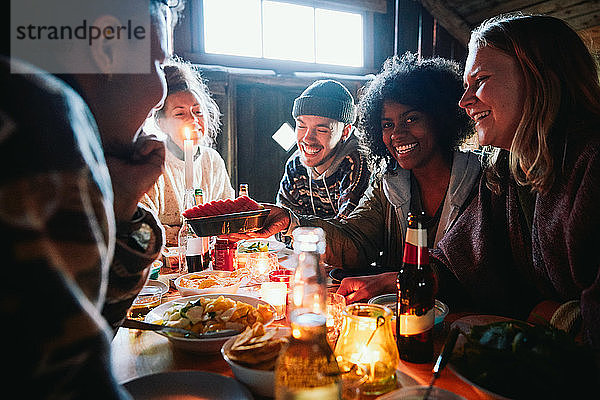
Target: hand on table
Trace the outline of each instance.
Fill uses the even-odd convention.
[[[337,291],[338,294],[342,294],[345,297],[348,304],[356,302],[365,301],[375,296],[387,293],[393,293],[396,289],[396,272],[387,272],[376,275],[370,275],[344,278],[341,282],[340,286]]]
[[[290,223],[290,218],[289,213],[286,209],[272,204],[262,203],[263,207],[270,209],[270,212],[265,221],[263,228],[255,232],[235,233],[221,236],[233,241],[257,238],[266,238],[287,229]]]

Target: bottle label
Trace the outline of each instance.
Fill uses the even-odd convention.
[[[400,327],[399,331],[400,335],[413,335],[421,333],[426,331],[430,329],[434,326],[435,316],[434,309],[430,309],[426,314],[421,316],[413,315],[400,315],[399,318],[400,323]]]
[[[417,265],[429,264],[429,255],[427,247],[416,246],[412,244],[407,241],[405,244],[403,258],[403,263]]]
[[[201,237],[189,237],[187,241],[186,256],[190,256],[201,255],[203,254],[203,238]]]
[[[427,229],[420,229],[408,228],[407,230],[405,242],[411,244],[415,246],[427,247]]]

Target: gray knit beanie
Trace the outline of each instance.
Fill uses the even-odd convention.
[[[318,80],[305,89],[299,97],[295,99],[292,111],[292,116],[296,118],[301,115],[313,115],[330,118],[348,124],[352,124],[355,119],[355,109],[354,100],[350,92],[340,83],[334,80]]]

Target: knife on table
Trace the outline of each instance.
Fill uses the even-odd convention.
[[[187,338],[200,339],[218,338],[221,337],[232,336],[239,333],[239,330],[230,329],[215,331],[211,331],[204,333],[198,333],[185,329],[154,324],[132,319],[125,319],[121,326],[127,328],[146,330],[168,333],[176,333],[182,335]]]
[[[450,332],[443,346],[442,350],[437,359],[432,369],[433,375],[423,399],[424,400],[428,399],[429,395],[430,395],[435,381],[438,377],[440,372],[446,365],[451,356],[457,340],[458,336],[460,332],[459,328],[453,327]]]

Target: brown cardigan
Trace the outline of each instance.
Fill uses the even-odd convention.
[[[451,230],[439,243],[433,254],[453,272],[472,301],[482,312],[500,314],[524,319],[540,300],[549,299],[564,303],[573,300],[580,300],[584,338],[596,349],[600,348],[600,243],[600,137],[595,133],[584,133],[580,131],[569,137],[561,170],[549,192],[535,195],[532,225],[530,232],[518,195],[518,187],[505,166],[501,195],[492,194],[485,184],[485,176],[480,180],[479,194],[468,207]],[[439,288],[444,291],[444,281]]]

